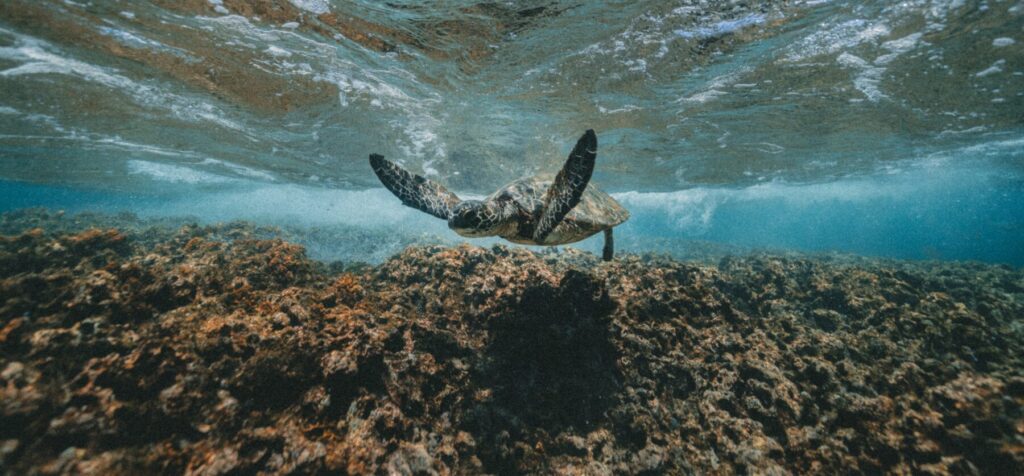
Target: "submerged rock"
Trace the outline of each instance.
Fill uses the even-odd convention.
[[[579,251],[545,256],[506,247],[412,247],[379,266],[348,273],[310,261],[301,247],[238,229],[188,226],[165,232],[126,233],[112,229],[62,231],[61,216],[33,222],[49,228],[0,237],[0,466],[8,473],[368,473],[427,474],[470,473],[738,473],[934,472],[1008,474],[1024,471],[1024,335],[1024,272],[1006,267],[958,263],[913,263],[858,259],[763,256],[732,257],[713,266],[631,256],[607,264]]]

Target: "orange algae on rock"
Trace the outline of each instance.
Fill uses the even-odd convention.
[[[606,265],[588,254],[537,255],[519,248],[413,247],[377,267],[337,274],[306,257],[302,248],[278,239],[258,239],[244,226],[188,226],[166,231],[33,231],[0,239],[0,440],[4,467],[14,472],[349,473],[495,473],[876,472],[1003,473],[1021,471],[1024,388],[1022,336],[1013,331],[1024,311],[1024,275],[1021,270],[989,265],[763,256],[729,258],[712,267],[629,255]]]

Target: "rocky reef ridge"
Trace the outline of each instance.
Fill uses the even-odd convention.
[[[628,255],[608,264],[580,251],[541,256],[523,249],[414,246],[376,267],[328,266],[307,258],[303,248],[240,224],[139,230],[50,226],[14,233],[9,219],[0,242],[0,466],[5,474],[236,474],[383,473],[408,474],[547,473],[576,474],[917,472],[1009,474],[1024,471],[1024,271],[1003,266],[759,255],[723,259],[714,266]],[[19,223],[31,225],[32,215],[19,215]]]

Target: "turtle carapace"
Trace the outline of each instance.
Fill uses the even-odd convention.
[[[593,130],[587,130],[577,143],[563,167],[553,181],[532,177],[511,182],[483,200],[463,200],[437,183],[407,171],[377,154],[370,154],[370,164],[384,186],[400,199],[404,204],[448,221],[449,227],[460,235],[468,237],[498,236],[514,243],[537,245],[558,245],[576,242],[603,231],[605,236],[603,259],[609,262],[614,254],[612,228],[629,219],[629,213],[613,198],[589,183],[596,162],[597,138]]]

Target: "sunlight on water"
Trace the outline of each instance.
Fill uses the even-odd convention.
[[[149,215],[192,215],[204,220],[252,219],[282,224],[400,229],[403,235],[428,234],[451,242],[459,240],[444,225],[404,208],[382,191],[364,159],[374,151],[463,193],[485,195],[508,181],[538,173],[554,173],[582,129],[597,129],[601,146],[594,179],[634,212],[619,234],[637,253],[654,250],[685,254],[686,240],[702,240],[732,246],[841,251],[906,258],[979,259],[1020,264],[1022,128],[1024,106],[1023,9],[1012,2],[764,2],[755,7],[702,2],[630,2],[612,5],[550,1],[500,4],[457,2],[429,8],[416,3],[289,1],[270,8],[258,2],[11,2],[0,18],[0,156],[5,186],[49,191],[66,200],[47,200],[50,193],[36,192],[37,202],[11,196],[4,209],[35,204],[75,208],[126,209]]]

